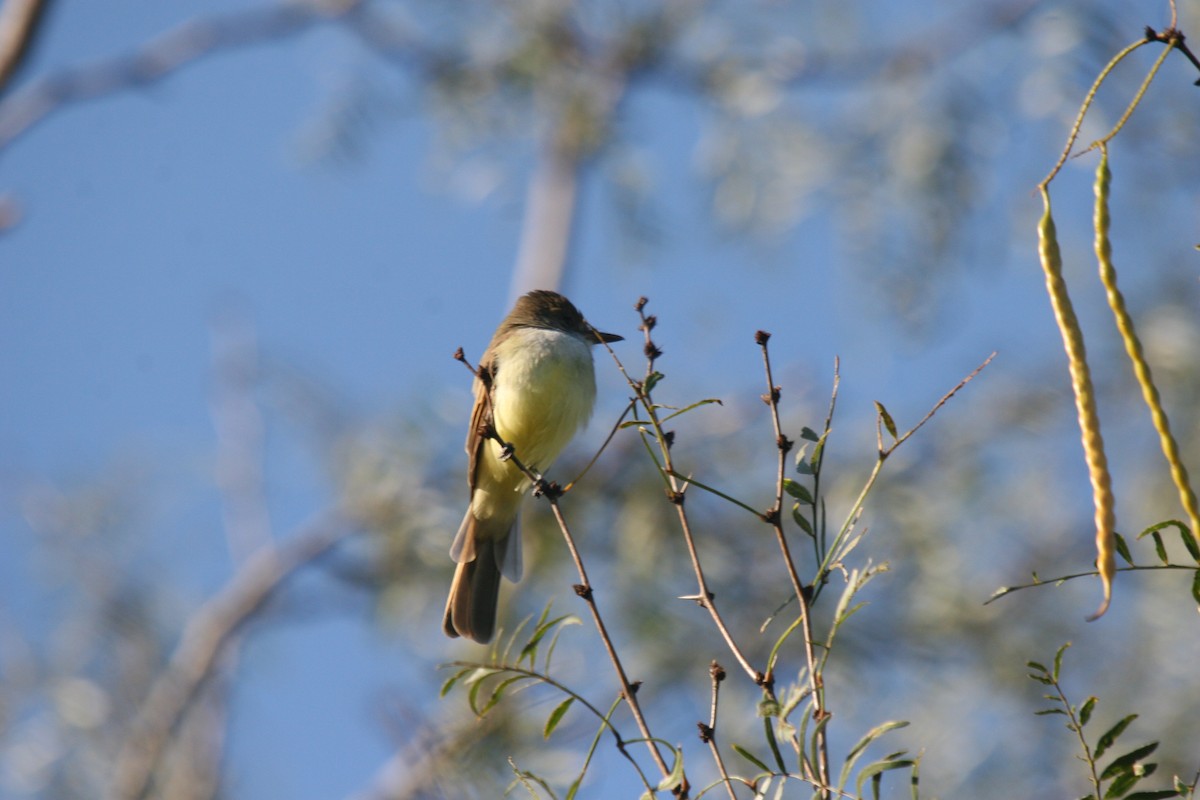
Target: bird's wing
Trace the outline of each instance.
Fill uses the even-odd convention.
[[[481,361],[478,374],[474,382],[475,399],[465,448],[469,457],[468,474],[469,489],[473,492],[476,482],[476,471],[481,453],[487,438],[480,430],[493,423],[491,393],[496,366],[495,360],[489,353],[485,353]]]

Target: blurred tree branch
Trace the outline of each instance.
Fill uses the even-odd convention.
[[[44,12],[49,4],[47,0],[5,0],[0,10],[0,94],[2,94],[28,54],[33,41],[40,29],[40,23],[44,18]]]
[[[130,53],[49,74],[7,95],[0,104],[0,150],[6,148],[53,112],[70,103],[102,97],[154,83],[212,53],[256,45],[297,35],[318,24],[336,19],[354,9],[360,0],[310,0],[306,2],[283,2],[264,8],[187,21],[145,43]]]
[[[114,765],[108,793],[109,800],[133,800],[146,796],[166,746],[202,684],[211,677],[231,637],[257,613],[283,582],[298,570],[355,532],[356,528],[335,512],[326,512],[282,543],[265,547],[256,552],[226,586],[197,612],[185,626],[176,650],[139,709]]]

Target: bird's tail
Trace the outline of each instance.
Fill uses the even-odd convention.
[[[449,637],[463,636],[480,643],[487,643],[493,637],[501,575],[492,552],[493,542],[478,542],[476,559],[457,564],[447,603],[444,620],[444,630]]]
[[[499,523],[477,520],[469,510],[451,553],[458,562],[447,602],[444,619],[444,632],[451,637],[463,636],[480,643],[487,643],[493,636],[497,611],[498,595],[502,569],[513,578],[519,578],[520,564],[519,546],[513,546],[513,553],[509,552],[510,546],[519,542],[520,533],[512,522]]]

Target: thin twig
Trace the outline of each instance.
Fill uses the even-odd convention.
[[[1104,68],[1094,81],[1082,103],[1071,130],[1066,144],[1057,161],[1050,172],[1037,186],[1046,187],[1053,180],[1069,157],[1072,148],[1077,138],[1085,116],[1091,105],[1102,83],[1113,69],[1127,56],[1135,50],[1148,43],[1149,39],[1143,38],[1134,42],[1116,54]]]
[[[1072,579],[1096,576],[1100,574],[1097,569],[1044,579],[1036,578],[1034,582],[1012,586],[1003,587],[995,591],[982,605],[987,605],[1008,595],[1024,589],[1061,584]],[[1195,565],[1177,564],[1160,564],[1156,565],[1134,565],[1115,568],[1116,573],[1160,570],[1177,570],[1195,572],[1197,568]]]
[[[713,594],[709,589],[699,557],[695,540],[684,505],[686,486],[679,485],[671,454],[672,435],[664,430],[648,388],[655,379],[654,362],[663,353],[652,340],[651,333],[657,322],[655,316],[645,314],[647,299],[643,297],[634,305],[641,318],[645,341],[644,352],[647,358],[646,377],[640,381],[632,378],[611,347],[607,348],[619,370],[635,393],[635,397],[646,413],[663,460],[663,472],[668,484],[668,498],[676,509],[684,539],[698,584],[697,603],[706,609],[736,660],[750,678],[774,699],[774,694],[766,675],[752,665],[737,644],[716,605]]]
[[[766,519],[772,526],[799,605],[803,639],[810,688],[813,698],[813,717],[818,723],[829,714],[825,707],[821,676],[813,644],[809,596],[804,589],[793,560],[782,523],[782,508],[787,455],[794,443],[783,434],[778,410],[781,388],[774,385],[768,347],[770,333],[759,330],[754,338],[761,348],[768,391],[763,398],[770,408],[778,454],[778,464],[774,507]],[[829,785],[829,767],[825,728],[821,726],[816,730],[815,741],[818,756],[817,777],[821,787]],[[822,788],[819,795],[824,798],[829,796],[827,789]],[[769,666],[768,677],[773,672]]]
[[[670,775],[671,769],[659,751],[636,696],[640,683],[631,683],[596,604],[593,588],[588,578],[584,564],[559,505],[555,494],[548,492],[547,497],[553,514],[560,528],[581,581],[574,588],[576,593],[587,604],[595,625],[618,678],[623,696],[655,762],[665,776]],[[679,793],[680,797],[687,797],[687,783],[685,778]]]
[[[1159,55],[1146,76],[1135,95],[1118,121],[1106,135],[1099,140],[1091,144],[1081,155],[1109,142],[1120,132],[1142,100],[1155,76],[1169,54],[1182,40],[1181,36],[1177,39],[1174,35],[1165,40],[1167,45]],[[1147,37],[1153,32],[1148,29]]]
[[[701,741],[709,746],[722,781],[726,787],[731,800],[738,800],[731,779],[726,768],[716,740],[717,715],[720,683],[726,678],[726,672],[715,659],[710,665],[711,691],[710,717],[707,724],[702,722],[698,724]]]

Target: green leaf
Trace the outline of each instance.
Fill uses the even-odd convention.
[[[1180,523],[1179,526],[1181,538],[1184,545],[1193,559],[1200,565],[1200,543],[1198,543],[1188,527]]]
[[[660,381],[665,377],[662,373],[654,370],[646,379],[643,384],[642,395],[649,395]]]
[[[671,772],[668,775],[661,779],[656,788],[660,791],[672,790],[681,785],[683,780],[684,775],[682,751],[677,748],[672,748],[674,753],[674,760]]]
[[[1183,792],[1179,790],[1156,790],[1152,791],[1137,792],[1133,794],[1126,795],[1125,800],[1162,800],[1166,798],[1170,798],[1182,796]]]
[[[1061,667],[1062,659],[1065,652],[1072,644],[1069,642],[1065,642],[1058,650],[1055,655],[1053,663],[1053,670],[1051,674],[1052,679],[1058,683]]]
[[[917,762],[913,759],[904,759],[887,759],[875,762],[867,766],[860,772],[856,782],[856,794],[861,796],[863,784],[868,780],[886,771],[914,767]]]
[[[543,734],[544,739],[548,739],[575,700],[575,697],[569,697],[557,706],[555,708],[549,716],[545,724]]]
[[[691,404],[668,415],[660,420],[660,423],[665,423],[672,419],[695,409],[699,407],[711,404],[723,405],[723,402],[717,398],[707,398]]]
[[[1156,530],[1150,534],[1153,539],[1156,553],[1162,564],[1168,564],[1169,560],[1162,537]]]
[[[524,646],[517,660],[518,664],[527,657],[529,656],[531,664],[536,660],[536,652],[538,646],[548,632],[561,622],[569,619],[572,615],[566,614],[549,621],[540,621],[529,641]]]
[[[803,503],[812,506],[814,502],[809,490],[803,485],[796,481],[789,478],[784,478],[783,483],[783,489],[787,494]]]
[[[771,721],[770,717],[764,716],[763,720],[765,737],[772,752],[772,754],[778,767],[778,772],[782,774],[786,774],[787,770]]]
[[[1053,680],[1044,674],[1032,673],[1028,673],[1027,676],[1032,679],[1044,685],[1053,685]]]
[[[780,707],[778,701],[765,698],[759,702],[757,712],[759,716],[764,718],[777,717],[780,715]]]
[[[865,749],[874,741],[889,731],[905,727],[910,724],[906,721],[897,720],[883,723],[871,729],[853,746],[847,755],[839,780],[839,788],[844,787],[853,769],[854,765]]]
[[[1064,710],[1056,708],[1049,708],[1051,709],[1046,709],[1035,711],[1034,714],[1039,716],[1059,714],[1060,715],[1066,715],[1066,712]]]
[[[1193,559],[1200,563],[1200,548],[1187,525],[1181,521],[1172,519],[1163,521],[1150,526],[1139,534],[1137,538],[1140,539],[1147,535],[1151,535],[1168,527],[1176,528],[1185,547]]]
[[[897,428],[891,416],[884,406],[879,402],[875,400],[874,404],[878,415],[884,426],[894,440],[898,437]]]
[[[792,512],[793,519],[796,523],[805,533],[811,537],[815,536],[812,526],[808,519],[803,514],[800,508],[800,504],[796,503],[793,507]]]
[[[480,667],[476,669],[466,680],[471,687],[468,696],[469,705],[473,712],[478,715],[482,715],[478,705],[478,696],[484,684],[486,678],[499,672],[499,670]]]
[[[1115,778],[1103,796],[1103,800],[1115,800],[1122,797],[1140,780],[1140,776],[1131,773],[1124,773]]]
[[[1159,742],[1152,742],[1127,753],[1113,760],[1104,770],[1100,776],[1102,780],[1126,773],[1139,773],[1137,777],[1147,774],[1135,768],[1141,760],[1154,752],[1159,746]]]
[[[1033,661],[1027,661],[1027,667],[1034,669],[1046,674],[1049,674],[1049,669],[1045,666],[1039,662]]]
[[[522,675],[518,675],[506,679],[500,682],[494,689],[488,701],[484,707],[477,712],[480,716],[484,715],[500,702],[506,689],[513,684],[526,680],[530,680],[529,676]]]
[[[770,773],[771,769],[762,761],[752,754],[746,749],[736,743],[731,745],[734,751],[755,766],[765,772]]]
[[[1098,701],[1098,698],[1094,696],[1089,696],[1082,706],[1079,713],[1079,719],[1081,727],[1087,725]]]
[[[1191,588],[1192,596],[1195,602],[1200,606],[1200,570],[1196,570],[1194,574]]]
[[[1136,713],[1127,716],[1120,720],[1101,736],[1097,742],[1093,758],[1098,759],[1113,745],[1115,741],[1138,716]]]
[[[824,434],[816,444],[810,457],[808,462],[811,473],[816,474],[823,455],[823,451],[827,440]]]
[[[439,697],[445,697],[463,676],[472,671],[473,667],[464,667],[457,672],[444,682],[439,693]]]
[[[800,434],[800,438],[811,442],[818,442],[821,440],[821,436],[808,426],[803,426]]]
[[[1115,546],[1116,552],[1131,566],[1135,566],[1127,544],[1121,534],[1114,532]]]

